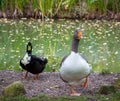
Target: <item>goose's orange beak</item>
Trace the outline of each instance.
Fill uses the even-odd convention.
[[[83,38],[82,32],[78,32],[78,37],[79,39]]]

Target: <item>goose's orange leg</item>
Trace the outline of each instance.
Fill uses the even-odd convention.
[[[28,76],[28,70],[25,74],[24,78],[26,79]]]
[[[75,91],[75,87],[71,85],[69,85],[71,92],[71,96],[80,96],[80,93],[78,93]]]
[[[88,87],[89,77],[87,76],[85,81],[83,87],[86,88]]]

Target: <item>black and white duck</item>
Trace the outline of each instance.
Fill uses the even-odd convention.
[[[82,54],[78,53],[78,47],[80,40],[80,38],[81,40],[83,36],[81,31],[80,30],[76,30],[74,33],[72,43],[72,48],[71,53],[63,58],[61,65],[60,72],[60,76],[63,81],[67,83],[68,83],[69,86],[71,91],[71,96],[80,96],[80,92],[79,94],[75,89],[77,87],[81,85],[83,85],[84,88],[88,87],[89,77],[90,74],[92,70],[92,69],[91,65],[90,67],[86,59]]]
[[[31,42],[28,42],[26,49],[26,53],[24,57],[20,60],[20,65],[23,69],[27,71],[25,75],[25,78],[29,77],[28,76],[28,72],[29,72],[36,75],[34,78],[34,79],[38,79],[39,75],[39,73],[43,72],[43,70],[44,70],[46,65],[48,61],[46,58],[36,57],[38,56],[32,55],[32,46]]]

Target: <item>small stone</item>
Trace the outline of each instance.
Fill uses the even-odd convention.
[[[22,82],[21,81],[17,81],[15,82],[14,82],[6,87],[5,86],[3,93],[4,91],[4,96],[10,97],[21,96],[26,94],[26,91]]]
[[[106,95],[111,93],[115,93],[116,91],[114,86],[112,85],[103,85],[105,86],[101,86],[99,92],[101,94],[106,94]]]
[[[119,78],[115,81],[114,85],[116,89],[120,89],[120,78]]]

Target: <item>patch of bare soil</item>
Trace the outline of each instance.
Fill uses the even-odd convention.
[[[59,74],[60,73],[54,72],[53,73],[45,72],[41,73],[38,80],[32,80],[33,76],[32,74],[29,74],[29,78],[28,79],[24,79],[23,76],[25,73],[26,72],[22,72],[6,71],[0,71],[0,95],[4,94],[3,93],[3,88],[7,86],[15,81],[22,81],[24,85],[27,92],[26,95],[28,97],[33,97],[38,96],[42,94],[45,94],[46,96],[57,97],[65,96],[69,96],[70,92],[68,85],[66,84],[60,79]],[[98,91],[102,85],[110,85],[114,83],[117,78],[120,78],[120,74],[110,74],[106,75],[98,74],[91,74],[90,77],[89,87],[86,89],[85,89],[82,87],[77,88],[78,92],[80,92],[82,96],[83,95],[92,95],[98,92]]]

